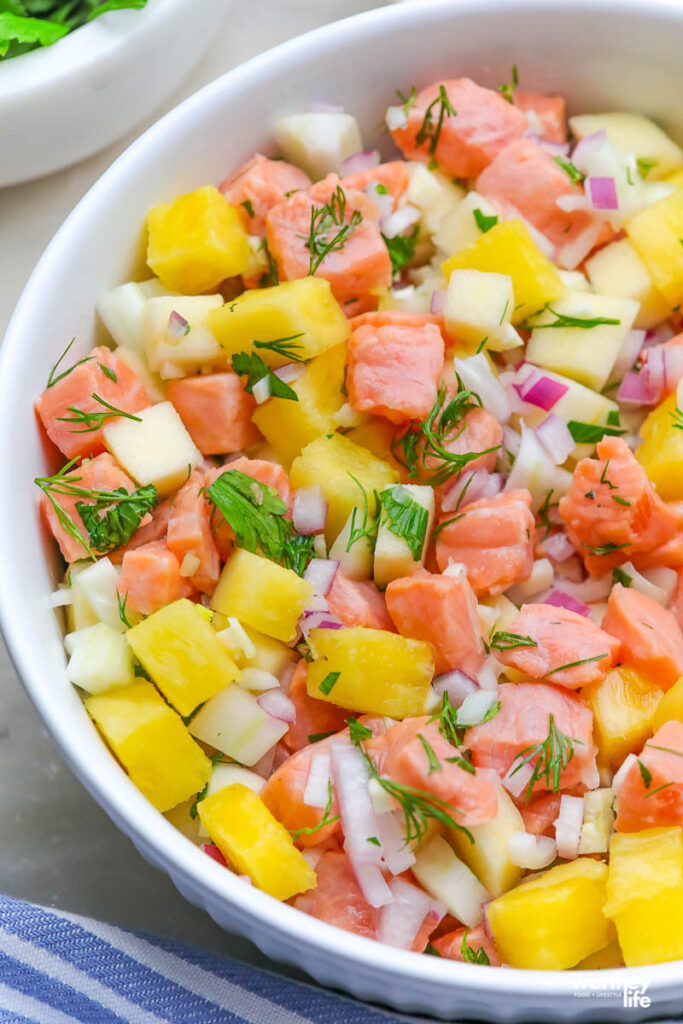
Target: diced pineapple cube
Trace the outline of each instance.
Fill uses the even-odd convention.
[[[244,785],[237,784],[225,787],[200,802],[198,808],[202,823],[228,862],[240,873],[248,875],[254,885],[275,898],[283,901],[316,886],[316,875],[294,843],[284,826],[274,818],[258,795]]]
[[[188,727],[191,734],[205,743],[209,744],[240,763],[250,766],[256,764],[287,732],[288,724],[270,715],[260,707],[256,697],[237,685],[228,685],[206,702],[192,719]]]
[[[683,188],[683,166],[679,166],[675,169],[666,175],[666,183],[675,187],[673,188],[679,189]]]
[[[117,345],[128,349],[141,355],[145,354],[143,326],[143,313],[147,299],[152,297],[169,296],[169,292],[155,277],[148,281],[140,283],[130,282],[115,287],[100,295],[96,302],[96,310],[110,335]]]
[[[683,232],[683,187],[638,213],[626,224],[626,231],[655,284],[672,308],[683,301],[683,261],[681,257]]]
[[[431,681],[434,674],[434,664],[431,646],[427,643],[406,638],[387,631],[363,627],[351,627],[337,630],[315,629],[311,631],[310,644],[315,660],[307,666],[307,689],[309,696],[359,712],[386,715],[399,719],[426,713]],[[330,674],[338,677],[330,684]]]
[[[270,288],[248,290],[212,313],[209,319],[212,330],[228,356],[241,351],[256,351],[267,365],[277,367],[291,361],[291,357],[266,349],[254,348],[254,339],[265,343],[287,338],[299,359],[308,360],[346,341],[350,334],[349,322],[333,295],[328,280],[318,277],[307,277],[301,279],[282,283]]]
[[[480,238],[483,233],[479,225],[478,220],[497,217],[497,212],[489,200],[472,190],[464,198],[453,210],[444,217],[433,236],[434,244],[444,253],[452,255],[469,246]],[[480,212],[475,215],[475,209]]]
[[[339,344],[310,360],[302,376],[290,385],[297,395],[297,401],[274,397],[258,406],[253,415],[253,421],[285,465],[289,466],[307,444],[324,434],[332,433],[338,426],[334,416],[347,401],[342,391],[345,373],[346,344]]]
[[[445,904],[449,913],[469,927],[478,926],[482,917],[482,904],[489,899],[489,893],[465,863],[458,858],[444,838],[437,835],[428,840],[416,853],[416,861],[412,868],[413,873],[423,887],[436,899]]]
[[[114,351],[116,356],[129,366],[140,379],[143,384],[148,397],[152,404],[166,401],[166,384],[160,375],[150,370],[145,356],[129,348],[118,346]]]
[[[223,299],[221,295],[204,295],[158,298],[151,298],[146,301],[143,313],[143,332],[146,356],[150,369],[164,376],[169,376],[168,366],[190,374],[197,373],[204,365],[216,368],[225,367],[227,357],[211,328],[209,318],[211,312],[222,307]],[[169,330],[169,322],[173,313],[187,321],[186,333],[179,337]]]
[[[363,143],[357,121],[351,114],[339,111],[316,111],[291,114],[279,119],[275,126],[275,139],[285,159],[306,171],[315,181],[331,173],[340,173],[342,161],[363,150]]]
[[[250,251],[247,235],[238,212],[213,185],[203,187],[149,210],[147,217],[148,233],[147,263],[166,288],[184,294],[192,295],[209,291],[225,279],[244,273],[249,265]]]
[[[524,823],[521,814],[503,787],[499,785],[497,789],[498,801],[498,810],[495,818],[485,823],[467,827],[474,839],[472,844],[466,834],[455,830],[450,830],[447,837],[456,852],[469,867],[493,897],[497,897],[517,885],[523,874],[522,869],[515,865],[510,858],[508,847],[508,836],[524,830]]]
[[[235,784],[244,785],[258,795],[262,793],[267,781],[261,776],[237,764],[220,762],[214,766],[208,785],[206,796],[211,796],[227,786]]]
[[[198,745],[193,740],[178,715],[165,702],[150,682],[140,681],[126,687],[117,688],[107,693],[86,698],[85,707],[98,726],[133,782],[159,811],[167,811],[203,789],[211,774],[211,763]]]
[[[626,966],[637,966],[683,959],[683,829],[679,827],[655,828],[633,833],[615,834],[610,843],[610,862],[605,913],[614,921]]]
[[[662,725],[671,720],[678,720],[683,721],[683,677],[681,677],[662,697],[658,704],[654,715],[652,727],[654,732],[660,729]]]
[[[512,281],[509,275],[475,270],[460,269],[452,272],[448,283],[443,312],[447,333],[476,349],[485,338],[487,348],[498,351],[505,348],[506,328],[509,324],[514,304]]]
[[[636,450],[636,457],[661,496],[666,501],[675,501],[683,499],[683,431],[677,427],[675,417],[677,406],[677,399],[675,394],[667,398],[649,413],[641,428],[642,443]]]
[[[429,486],[409,485],[399,484],[387,489],[393,498],[409,509],[413,502],[427,513],[424,519],[424,534],[411,534],[415,541],[414,550],[405,537],[392,529],[392,519],[387,511],[386,500],[382,500],[382,507],[374,554],[374,578],[377,585],[383,589],[391,581],[411,574],[423,566],[433,527],[435,511],[435,500],[433,488]],[[394,512],[394,524],[397,517]]]
[[[351,544],[353,530],[358,531],[364,523],[363,512],[358,506],[352,512],[341,531],[329,549],[328,558],[339,562],[339,569],[347,578],[357,580],[366,580],[372,577],[374,552],[371,532],[374,528],[376,519],[369,514],[364,528],[370,531],[362,536],[356,536]]]
[[[579,854],[584,855],[608,852],[615,816],[613,808],[615,793],[611,788],[601,788],[584,793],[584,814],[579,845]]]
[[[298,620],[313,595],[313,585],[298,576],[293,570],[285,568],[267,559],[243,549],[238,549],[233,553],[224,567],[211,600],[211,607],[225,616],[234,616],[248,626],[267,636],[288,643],[296,638],[298,627]]]
[[[117,686],[124,686],[134,682],[133,659],[132,652],[125,638],[120,632],[101,622],[67,635],[65,645],[70,656],[67,673],[71,682],[92,694],[100,693]]]
[[[560,970],[571,968],[584,958],[606,946],[613,939],[613,928],[603,912],[608,869],[605,864],[587,857],[581,857],[571,862],[553,867],[538,877],[522,883],[493,901],[488,907],[487,918],[502,960],[514,967],[529,969]]]
[[[358,484],[365,490],[371,511],[374,507],[373,490],[380,492],[388,485],[398,482],[398,473],[386,463],[376,458],[366,449],[353,442],[343,435],[335,434],[329,436],[322,436],[307,445],[292,465],[290,477],[294,489],[316,485],[320,486],[329,506],[325,532],[328,543],[332,542],[341,531],[353,508],[363,504],[363,495]]]
[[[165,496],[178,488],[187,478],[189,474],[202,460],[201,454],[195,445],[176,410],[170,402],[163,402],[139,411],[135,419],[117,418],[104,425],[104,444],[121,466],[139,485],[154,484],[159,496]]]
[[[594,294],[568,292],[552,304],[552,310],[545,311],[535,319],[526,354],[529,361],[571,378],[596,391],[600,391],[607,381],[625,340],[632,327],[638,311],[638,304],[632,300]],[[553,324],[557,318],[554,314],[586,319],[601,318],[617,321],[612,324],[600,324],[589,328],[577,327],[548,328],[542,325]]]
[[[634,321],[634,327],[647,329],[656,325],[668,316],[669,310],[668,305],[655,287],[646,267],[629,238],[623,238],[603,247],[586,261],[586,271],[596,292],[605,295],[630,299],[640,304],[640,309]]]
[[[201,608],[187,599],[182,599],[163,607],[127,632],[127,638],[136,656],[167,699],[184,716],[190,714],[197,706],[217,693],[238,677],[239,670],[207,620]]]
[[[592,954],[585,958],[576,965],[575,970],[591,970],[606,969],[624,966],[623,956],[618,941],[615,939],[602,949]]]
[[[351,428],[345,435],[349,440],[372,453],[375,457],[385,462],[391,463],[392,457],[391,445],[395,437],[395,426],[387,421],[379,417],[367,418],[365,421]]]
[[[611,671],[602,681],[591,684],[583,689],[582,694],[589,704],[593,713],[595,740],[602,763],[616,770],[628,754],[640,750],[647,739],[652,736],[654,729],[653,722],[655,713],[663,692],[654,682],[644,678],[634,669],[624,665]]]
[[[512,219],[500,222],[460,252],[456,253],[444,262],[443,269],[448,280],[453,271],[459,269],[472,269],[490,273],[509,274],[512,279],[515,303],[511,318],[513,324],[518,324],[564,293],[564,286],[555,267],[533,241],[525,225],[521,220]]]
[[[605,130],[612,145],[622,156],[633,154],[641,163],[643,174],[649,180],[656,180],[662,178],[677,165],[683,162],[683,151],[657,124],[643,115],[632,112],[609,112],[611,113],[578,115],[570,118],[570,125],[573,136],[579,139],[598,131]]]

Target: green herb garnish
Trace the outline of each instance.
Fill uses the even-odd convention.
[[[679,429],[683,430],[683,411],[677,407],[669,413],[673,421],[673,425],[675,429]]]
[[[593,554],[597,556],[605,556],[630,546],[630,542],[623,543],[618,545],[612,542],[610,542],[604,545],[595,547],[582,542],[582,546],[588,549]]]
[[[588,329],[603,325],[621,325],[621,319],[602,317],[578,317],[559,313],[553,309],[549,305],[545,308],[557,319],[549,323],[541,324],[528,322],[523,325],[524,329],[532,330],[547,329],[569,328]]]
[[[650,788],[652,781],[652,774],[645,764],[638,757],[637,762],[640,774],[646,789]]]
[[[541,743],[535,744],[521,750],[512,761],[520,761],[509,775],[513,775],[527,764],[535,761],[526,794],[526,803],[529,803],[535,783],[544,778],[548,789],[554,792],[559,792],[562,772],[573,758],[575,744],[583,744],[580,740],[564,735],[555,724],[554,716],[550,713],[548,737]]]
[[[606,653],[602,653],[594,656],[562,665],[549,670],[543,678],[547,678],[549,675],[597,661],[602,660],[609,655]]]
[[[494,632],[489,645],[491,649],[501,651],[507,651],[522,647],[538,647],[537,643],[532,637],[504,631]]]
[[[504,99],[506,99],[509,103],[514,105],[514,89],[519,85],[518,69],[516,64],[512,65],[511,83],[505,84],[501,84],[496,87],[497,91],[501,93]]]
[[[369,510],[368,496],[365,489],[358,479],[352,474],[348,473],[361,492],[363,504],[362,520],[360,526],[356,526],[356,519],[360,509],[354,506],[351,514],[350,533],[346,548],[348,553],[352,546],[364,537],[368,539],[370,546],[374,549],[378,530],[381,507],[380,496],[375,489],[373,493],[375,501],[375,512],[374,517],[370,517]]]
[[[387,516],[389,530],[398,538],[405,540],[411,552],[414,561],[418,561],[421,556],[429,520],[429,515],[427,509],[413,498],[405,486],[399,484],[384,490],[380,494],[380,498]]]
[[[616,586],[617,582],[625,587],[630,587],[634,579],[620,567],[615,567],[612,572],[612,584]]]
[[[309,232],[305,246],[309,249],[309,269],[308,276],[313,276],[328,254],[332,252],[341,250],[354,230],[362,222],[362,213],[354,209],[347,224],[346,219],[347,198],[344,191],[339,184],[328,202],[321,207],[312,206]],[[330,238],[330,232],[336,227],[340,229]]]
[[[253,387],[265,377],[268,381],[270,396],[289,400],[298,401],[298,395],[289,385],[279,378],[271,368],[255,353],[240,352],[234,354],[231,359],[233,371],[238,375],[248,377],[244,387],[248,393],[253,394]]]
[[[490,960],[484,949],[480,946],[476,951],[467,944],[467,939],[470,929],[466,927],[461,944],[461,952],[464,962],[482,965],[490,965]]]
[[[67,376],[78,366],[94,358],[91,356],[86,356],[79,360],[69,368],[60,374],[55,376],[57,370],[64,359],[75,342],[75,337],[73,337],[52,368],[45,388],[50,388]]]
[[[497,224],[499,219],[497,215],[486,216],[481,209],[477,208],[473,210],[474,219],[479,229],[482,233],[486,233],[490,230]]]
[[[12,58],[34,49],[52,45],[68,33],[84,25],[92,19],[110,11],[125,9],[142,9],[148,0],[0,0],[0,60]]]
[[[322,681],[317,688],[326,696],[329,695],[340,677],[341,672],[337,671],[335,672],[330,672]]]
[[[432,746],[426,738],[421,732],[417,732],[417,737],[420,741],[425,751],[428,763],[428,775],[442,770],[442,766]]]
[[[328,779],[328,797],[323,816],[320,822],[315,826],[301,828],[297,830],[289,830],[294,842],[302,835],[310,835],[315,834],[324,827],[339,820],[339,814],[331,816],[331,811],[333,799],[332,782]]]
[[[570,420],[567,424],[572,437],[577,444],[585,443],[590,444],[597,443],[602,440],[604,436],[620,436],[626,433],[625,429],[616,426],[608,425],[597,425],[585,423],[580,421]]]
[[[255,212],[251,200],[247,199],[247,200],[242,201],[240,205],[242,205],[250,218],[253,219],[255,215]]]
[[[640,157],[636,159],[637,168],[639,175],[643,180],[647,179],[649,172],[659,164],[657,160]]]
[[[154,485],[147,485],[132,492],[127,492],[124,487],[117,488],[92,502],[77,501],[75,507],[89,535],[90,548],[99,554],[103,554],[113,551],[126,543],[138,527],[143,517],[155,507],[157,499],[157,493]]]
[[[565,171],[573,185],[580,184],[586,179],[586,175],[578,170],[571,160],[559,155],[553,158],[554,162]]]
[[[428,105],[425,112],[422,124],[415,137],[415,145],[420,146],[429,141],[428,151],[431,157],[434,158],[445,117],[457,116],[457,112],[449,101],[445,87],[442,83],[439,87],[439,96]],[[433,110],[438,106],[438,116],[435,124]]]
[[[268,245],[267,240],[263,239],[259,246],[259,251],[263,252],[267,260],[268,268],[259,278],[259,288],[263,288],[276,286],[279,282],[277,263],[270,251]]]
[[[67,411],[73,415],[57,417],[57,421],[75,424],[74,428],[68,431],[72,433],[84,433],[98,431],[103,425],[105,420],[114,418],[123,417],[141,423],[141,417],[117,408],[93,392],[91,397],[105,408],[103,412],[90,412],[82,410],[75,406],[68,406]]]
[[[304,331],[299,333],[270,341],[264,341],[254,340],[252,343],[255,349],[268,350],[291,361],[304,362],[305,360],[299,353],[302,349],[302,345],[296,343],[296,339],[303,337]]]
[[[417,225],[409,235],[402,235],[400,234],[390,238],[382,234],[382,237],[388,249],[392,266],[392,275],[396,276],[410,261],[414,257],[418,231]]]

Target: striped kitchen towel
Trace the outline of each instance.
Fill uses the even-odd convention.
[[[0,1024],[235,1024],[407,1024],[419,1018],[403,1016],[230,959],[188,947],[168,939],[130,931],[52,909],[35,906],[0,895]]]

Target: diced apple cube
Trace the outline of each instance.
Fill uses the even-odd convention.
[[[92,694],[100,693],[117,686],[123,686],[134,683],[133,654],[124,636],[118,631],[101,622],[67,635],[65,645],[70,655],[67,671],[68,676],[72,683]]]
[[[643,176],[654,181],[664,177],[683,161],[683,150],[655,123],[643,115],[631,112],[609,112],[611,113],[578,115],[570,118],[570,127],[575,138],[579,139],[598,131],[605,130],[610,142],[621,155],[633,154],[643,167]]]
[[[449,256],[465,248],[476,241],[483,233],[473,211],[478,210],[483,218],[497,217],[497,211],[490,201],[473,190],[466,195],[462,201],[443,220],[433,236],[433,240],[436,246]]]
[[[382,588],[395,579],[410,575],[419,568],[423,567],[432,532],[435,510],[434,489],[430,486],[408,485],[399,484],[387,489],[395,499],[403,504],[414,502],[426,511],[426,524],[421,540],[419,556],[415,557],[414,552],[405,537],[399,535],[392,530],[391,521],[385,501],[383,501],[374,554],[374,578],[377,585]]]
[[[521,879],[523,872],[511,859],[508,847],[508,836],[525,829],[521,814],[502,786],[498,785],[497,789],[498,803],[498,813],[491,821],[468,827],[475,840],[472,844],[466,834],[455,830],[449,832],[448,839],[458,855],[464,861],[494,898],[514,887]]]
[[[477,270],[459,269],[452,272],[447,288],[443,312],[447,333],[474,348],[486,339],[486,348],[501,351],[504,347],[504,328],[509,325],[514,303],[512,280],[508,275],[482,272]]]
[[[591,283],[585,275],[585,274],[577,270],[563,270],[558,270],[560,278],[566,289],[575,292],[579,291],[590,292],[593,290]]]
[[[275,136],[277,144],[286,160],[307,172],[313,180],[318,180],[331,173],[339,173],[343,160],[363,150],[363,142],[356,119],[350,114],[342,112],[306,112],[289,115],[282,118],[275,124]]]
[[[96,310],[105,327],[116,344],[144,356],[145,348],[143,325],[143,314],[147,298],[166,296],[171,294],[156,277],[144,283],[129,282],[111,289],[99,296],[96,302]]]
[[[446,840],[440,836],[435,836],[420,847],[416,854],[416,861],[412,868],[413,873],[423,887],[436,899],[444,903],[449,913],[469,927],[473,927],[479,924],[482,918],[482,906],[489,898],[489,894],[468,866],[458,858]]]
[[[255,696],[237,685],[229,685],[206,702],[190,722],[188,728],[192,735],[245,765],[254,765],[277,743],[288,730],[288,724],[273,717],[261,708]]]
[[[166,398],[166,384],[159,374],[155,373],[150,370],[145,356],[134,350],[123,346],[118,346],[114,351],[116,356],[129,366],[136,374],[143,384],[148,397],[152,404],[163,402]]]
[[[227,355],[211,329],[209,314],[223,305],[222,295],[202,295],[153,298],[146,300],[143,315],[143,331],[146,355],[150,369],[166,377],[170,366],[186,373],[196,373],[203,366],[219,367],[227,365]],[[170,323],[173,313],[187,323],[184,335]]]
[[[120,417],[104,426],[104,438],[106,447],[125,471],[141,486],[153,484],[160,496],[165,496],[178,488],[202,459],[201,455],[172,404],[167,401],[140,411],[136,420]]]
[[[600,853],[607,853],[612,832],[615,815],[613,809],[615,794],[611,788],[602,788],[595,790],[589,791],[584,794],[584,815],[579,845],[579,854],[584,855]]]
[[[595,290],[600,294],[629,299],[639,303],[640,308],[634,322],[634,327],[647,329],[656,325],[668,316],[669,309],[661,294],[657,291],[645,265],[631,242],[628,238],[623,238],[600,249],[586,261],[586,271]]]
[[[340,569],[347,578],[358,580],[368,579],[372,576],[373,566],[373,547],[371,537],[366,535],[356,538],[353,543],[349,544],[352,534],[352,529],[359,530],[363,521],[363,511],[358,507],[353,510],[341,531],[330,547],[328,557],[340,563]],[[368,516],[366,528],[372,530],[375,523],[375,517]]]
[[[83,596],[99,621],[119,632],[123,631],[125,627],[119,613],[117,584],[119,579],[119,572],[106,556],[94,562],[72,571],[71,583],[73,590]]]

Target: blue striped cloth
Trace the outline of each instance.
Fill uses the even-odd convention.
[[[405,1024],[418,1018],[399,1015],[333,993],[160,937],[130,931],[59,911],[0,896],[0,1024],[324,1024]]]

